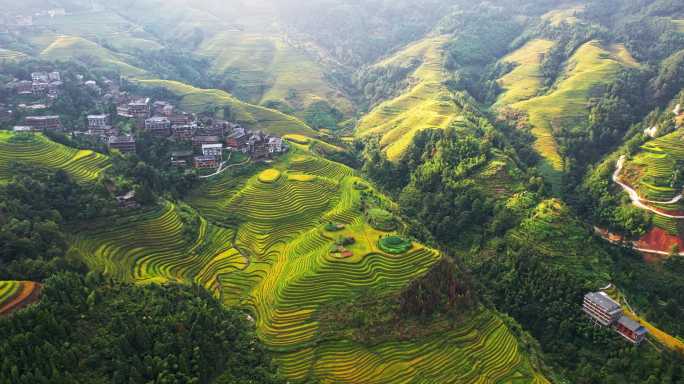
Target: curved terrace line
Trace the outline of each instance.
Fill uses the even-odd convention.
[[[664,217],[675,219],[684,219],[684,215],[674,215],[665,213],[645,204],[645,203],[669,205],[670,204],[674,204],[680,201],[683,197],[681,194],[674,198],[668,201],[656,201],[643,199],[639,196],[638,192],[628,185],[620,181],[619,176],[624,166],[627,157],[623,154],[618,160],[616,169],[612,177],[613,182],[621,186],[625,192],[627,192],[633,204],[640,209],[647,210],[657,215]]]

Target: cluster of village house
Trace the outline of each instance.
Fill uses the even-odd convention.
[[[82,76],[76,76],[82,85],[101,95],[103,100],[117,105],[116,112],[118,117],[133,120],[138,130],[144,130],[159,138],[167,138],[179,143],[185,143],[188,150],[173,152],[169,160],[174,166],[202,169],[217,169],[222,163],[225,150],[242,152],[255,161],[264,160],[286,151],[288,147],[281,138],[267,135],[260,132],[252,132],[236,123],[211,118],[200,118],[196,115],[177,110],[171,103],[164,101],[152,101],[148,98],[136,97],[121,91],[116,83],[107,79],[103,80],[100,87],[94,80],[84,81]],[[110,149],[116,149],[123,153],[136,153],[136,140],[133,135],[125,134],[111,124],[112,118],[108,114],[87,115],[87,130],[74,134],[90,136],[107,144]],[[56,72],[48,73],[38,72],[32,74],[32,81],[17,81],[11,84],[18,95],[32,95],[38,98],[52,100],[58,96],[58,91],[61,86],[60,74]],[[25,117],[23,125],[13,127],[16,132],[33,131],[64,131],[59,115],[36,115]],[[48,105],[34,104],[33,110],[47,109]]]
[[[643,342],[648,332],[641,324],[625,315],[623,310],[619,303],[614,300],[603,291],[587,293],[584,297],[583,304],[583,310],[597,326],[611,327],[619,334],[627,340],[636,345]]]
[[[0,27],[3,27],[0,31],[4,32],[18,28],[25,27],[32,27],[35,23],[35,19],[38,19],[46,17],[53,18],[66,16],[68,12],[63,8],[53,8],[40,11],[30,14],[18,14],[14,15],[6,14],[0,17]]]

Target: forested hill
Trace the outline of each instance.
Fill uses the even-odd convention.
[[[0,0],[0,209],[0,336],[1,383],[414,383],[684,383],[684,67],[684,7],[676,0],[394,0],[167,0],[32,0],[20,3]],[[604,290],[633,319],[650,331],[646,342],[635,347],[609,327],[594,327],[581,308],[584,294]],[[172,107],[171,118],[186,112],[200,128],[194,143],[181,135],[159,135],[117,110],[138,96]],[[236,134],[219,140],[226,145],[242,139],[236,127],[247,129],[243,152],[227,153],[218,172],[179,166],[180,150],[201,153],[201,142],[218,125]],[[108,114],[114,127],[135,138],[136,153],[122,153],[88,137],[88,115]],[[9,132],[30,114],[59,115],[65,132]],[[62,73],[57,97],[18,91],[42,71]],[[282,139],[288,151],[252,157],[254,135]],[[128,208],[120,198],[132,192],[137,202]]]

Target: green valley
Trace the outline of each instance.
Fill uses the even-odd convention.
[[[684,383],[684,130],[684,9],[672,0],[499,0],[483,1],[449,0],[167,0],[31,0],[21,3],[0,1],[0,207],[0,383],[227,384],[385,384],[541,384]]]

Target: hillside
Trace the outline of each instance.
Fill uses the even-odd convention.
[[[527,112],[536,142],[534,147],[544,160],[542,171],[557,188],[560,184],[560,176],[564,169],[558,143],[555,135],[564,130],[571,131],[576,127],[585,124],[588,118],[588,108],[593,99],[600,97],[605,88],[623,67],[634,67],[638,65],[622,45],[607,46],[597,41],[591,41],[581,46],[565,64],[562,72],[550,90],[542,95],[533,97],[540,89],[538,66],[540,54],[549,48],[549,44],[536,41],[525,46],[505,59],[520,65],[512,73],[501,79],[505,91],[499,98],[498,105],[506,105]],[[507,83],[519,76],[515,86],[507,87]]]
[[[456,324],[447,340],[442,334],[370,346],[347,340],[321,340],[317,315],[324,305],[370,293],[381,295],[396,292],[427,272],[441,257],[436,251],[414,242],[410,250],[394,254],[381,250],[378,239],[395,232],[392,228],[402,224],[393,218],[387,230],[374,229],[373,206],[393,210],[394,205],[348,168],[321,158],[309,152],[307,146],[293,143],[295,150],[269,168],[257,167],[211,179],[191,196],[187,202],[200,213],[195,224],[179,215],[180,208],[169,203],[157,209],[96,224],[74,235],[71,244],[83,255],[93,255],[85,260],[93,268],[125,281],[148,282],[195,282],[204,286],[224,303],[248,309],[255,319],[259,337],[276,355],[284,374],[296,382],[311,379],[339,382],[403,382],[407,379],[457,377],[467,380],[488,377],[487,381],[512,380],[543,383],[547,381],[530,364],[511,333],[495,314],[484,311]],[[331,246],[343,237],[354,237],[355,243],[344,246],[350,254],[331,252]],[[326,223],[335,223],[342,228],[330,229]]]
[[[120,71],[123,75],[130,76],[142,76],[146,74],[146,71],[129,64],[125,61],[131,59],[121,54],[116,54],[97,44],[84,38],[75,36],[58,36],[40,54],[41,58],[52,60],[69,60],[77,58],[85,62],[89,61],[98,66],[108,69]]]
[[[281,136],[287,134],[299,134],[307,136],[314,136],[315,132],[303,122],[297,118],[282,113],[278,111],[259,106],[249,104],[241,101],[224,91],[213,89],[200,89],[176,81],[158,80],[138,80],[138,84],[149,87],[163,87],[180,97],[180,107],[185,110],[197,113],[217,108],[222,114],[226,107],[232,115],[224,118],[231,118],[249,128],[262,130],[268,133]]]
[[[413,44],[401,51],[375,64],[373,68],[413,68],[407,76],[410,85],[398,96],[379,104],[360,120],[357,129],[357,135],[362,137],[377,135],[381,137],[381,145],[390,160],[398,160],[409,145],[417,132],[431,128],[445,128],[458,119],[460,108],[449,91],[443,83],[447,78],[443,66],[443,46],[447,41],[446,37],[440,36],[422,40]]]
[[[213,62],[212,71],[229,85],[232,94],[245,101],[257,104],[280,102],[300,114],[315,102],[324,101],[335,107],[347,115],[351,114],[353,107],[351,103],[344,95],[329,84],[325,76],[325,69],[304,52],[292,46],[291,43],[280,37],[258,34],[247,34],[235,31],[221,32],[203,43],[197,51],[200,55],[208,57]]]
[[[13,162],[18,162],[54,170],[64,170],[78,181],[83,183],[96,180],[101,172],[109,166],[109,161],[104,155],[88,150],[78,150],[53,142],[40,134],[32,135],[15,134],[2,131],[0,135],[0,182],[6,181]]]

